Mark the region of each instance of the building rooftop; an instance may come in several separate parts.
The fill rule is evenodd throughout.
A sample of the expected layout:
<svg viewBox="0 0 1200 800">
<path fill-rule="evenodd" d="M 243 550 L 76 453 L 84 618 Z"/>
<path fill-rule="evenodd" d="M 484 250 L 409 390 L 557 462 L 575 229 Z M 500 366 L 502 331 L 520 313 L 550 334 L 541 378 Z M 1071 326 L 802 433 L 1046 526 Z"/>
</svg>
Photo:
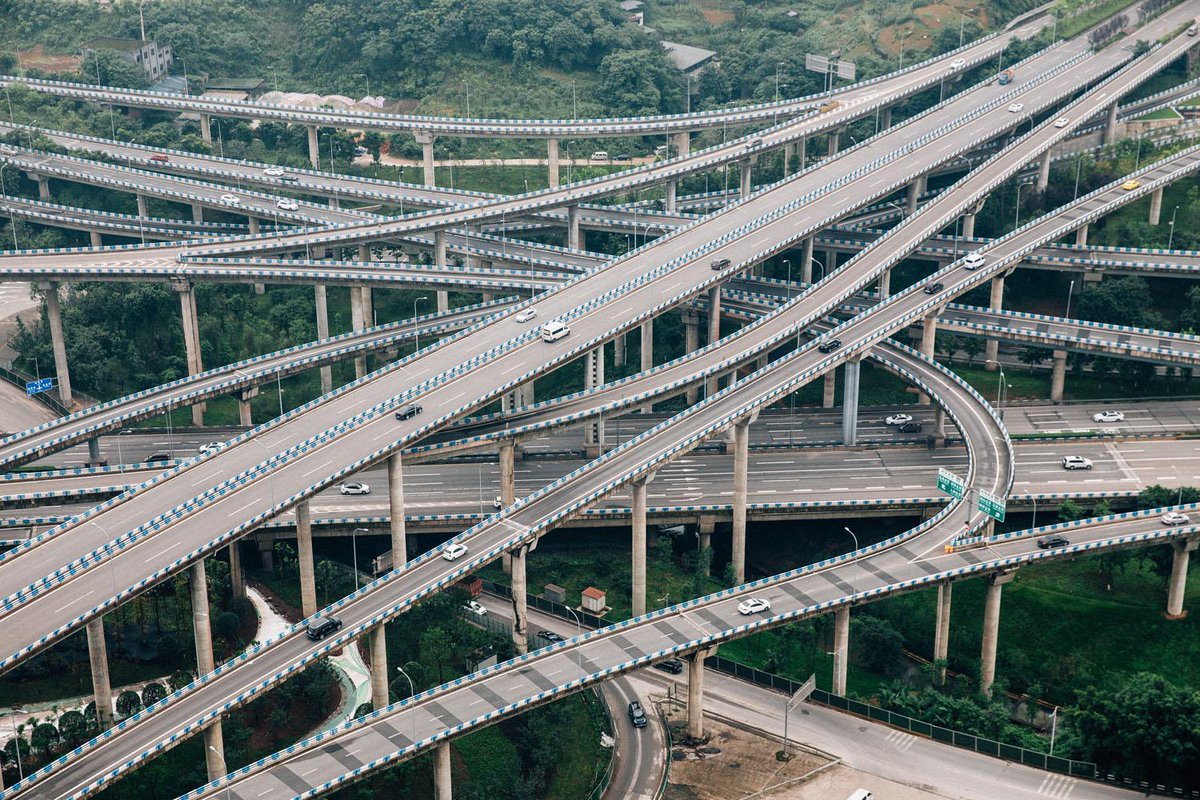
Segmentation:
<svg viewBox="0 0 1200 800">
<path fill-rule="evenodd" d="M 601 600 L 606 598 L 606 592 L 594 587 L 587 587 L 581 593 L 584 597 Z"/>
<path fill-rule="evenodd" d="M 718 54 L 714 51 L 679 43 L 664 41 L 662 43 L 668 58 L 675 67 L 681 71 L 690 72 L 702 66 L 712 60 Z"/>
<path fill-rule="evenodd" d="M 226 91 L 255 91 L 261 89 L 264 83 L 264 78 L 220 78 L 209 80 L 205 85 L 207 90 Z"/>
<path fill-rule="evenodd" d="M 619 6 L 623 11 L 630 12 L 634 12 L 642 10 L 644 6 L 643 0 L 621 0 Z"/>
<path fill-rule="evenodd" d="M 88 50 L 110 50 L 132 52 L 139 50 L 146 44 L 139 39 L 107 37 L 98 37 L 87 42 L 83 45 L 83 49 Z"/>
</svg>

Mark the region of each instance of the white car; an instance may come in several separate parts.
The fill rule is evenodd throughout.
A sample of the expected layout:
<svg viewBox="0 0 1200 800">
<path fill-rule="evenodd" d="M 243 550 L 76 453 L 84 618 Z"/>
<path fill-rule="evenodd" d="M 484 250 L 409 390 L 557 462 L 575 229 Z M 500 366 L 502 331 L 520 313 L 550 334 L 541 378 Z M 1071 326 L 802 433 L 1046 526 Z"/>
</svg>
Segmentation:
<svg viewBox="0 0 1200 800">
<path fill-rule="evenodd" d="M 902 425 L 912 421 L 913 417 L 908 414 L 897 414 L 887 417 L 885 421 L 887 425 L 892 426 Z"/>
<path fill-rule="evenodd" d="M 366 495 L 370 494 L 370 488 L 367 484 L 359 482 L 353 482 L 340 485 L 339 490 L 342 495 Z"/>
<path fill-rule="evenodd" d="M 283 167 L 275 166 L 265 168 L 262 172 L 263 176 L 274 177 L 280 177 L 286 175 L 286 171 Z"/>
<path fill-rule="evenodd" d="M 297 201 L 291 199 L 283 198 L 276 201 L 276 207 L 281 210 L 290 211 L 298 211 L 299 207 Z"/>
<path fill-rule="evenodd" d="M 1188 524 L 1190 522 L 1190 518 L 1185 514 L 1177 512 L 1168 512 L 1163 515 L 1160 518 L 1163 524 L 1173 526 Z"/>
<path fill-rule="evenodd" d="M 14 146 L 9 144 L 0 145 L 0 154 L 11 156 L 11 155 L 15 155 L 18 153 L 18 149 Z"/>
<path fill-rule="evenodd" d="M 965 256 L 963 260 L 965 268 L 969 270 L 975 270 L 982 266 L 985 260 L 983 256 L 978 253 L 973 252 Z"/>
<path fill-rule="evenodd" d="M 442 558 L 447 561 L 454 561 L 466 554 L 469 551 L 466 545 L 455 543 L 446 546 L 443 551 Z"/>
<path fill-rule="evenodd" d="M 1080 456 L 1072 456 L 1063 457 L 1061 464 L 1063 469 L 1070 470 L 1075 470 L 1080 469 L 1089 470 L 1093 468 L 1093 463 L 1090 459 Z"/>
<path fill-rule="evenodd" d="M 750 615 L 762 612 L 769 611 L 771 607 L 770 601 L 764 598 L 753 597 L 746 600 L 738 605 L 738 610 L 741 615 Z"/>
<path fill-rule="evenodd" d="M 1101 423 L 1115 423 L 1124 421 L 1125 417 L 1124 412 L 1113 410 L 1108 410 L 1095 413 L 1092 418 L 1094 422 Z"/>
<path fill-rule="evenodd" d="M 240 199 L 238 196 L 230 194 L 222 194 L 219 199 L 220 203 L 227 206 L 236 206 L 240 205 Z"/>
<path fill-rule="evenodd" d="M 503 500 L 501 496 L 495 496 L 493 502 L 493 508 L 498 511 L 504 507 Z"/>
<path fill-rule="evenodd" d="M 1054 123 L 1054 128 L 1063 128 L 1067 126 L 1070 122 L 1069 118 L 1065 117 L 1061 117 L 1056 119 Z"/>
<path fill-rule="evenodd" d="M 211 442 L 200 446 L 199 451 L 200 454 L 206 456 L 216 452 L 222 447 L 223 442 Z"/>
<path fill-rule="evenodd" d="M 965 59 L 961 58 L 958 58 L 953 60 L 950 64 L 950 69 L 960 69 L 966 65 Z"/>
<path fill-rule="evenodd" d="M 537 318 L 537 310 L 531 307 L 524 310 L 516 315 L 515 316 L 515 321 L 519 323 L 525 323 Z"/>
<path fill-rule="evenodd" d="M 1023 110 L 1024 104 L 1019 102 L 1015 102 L 1008 107 L 1008 111 L 1012 113 L 1017 113 Z"/>
<path fill-rule="evenodd" d="M 463 604 L 463 609 L 472 614 L 481 617 L 487 616 L 487 609 L 477 601 L 473 600 L 469 600 Z"/>
</svg>

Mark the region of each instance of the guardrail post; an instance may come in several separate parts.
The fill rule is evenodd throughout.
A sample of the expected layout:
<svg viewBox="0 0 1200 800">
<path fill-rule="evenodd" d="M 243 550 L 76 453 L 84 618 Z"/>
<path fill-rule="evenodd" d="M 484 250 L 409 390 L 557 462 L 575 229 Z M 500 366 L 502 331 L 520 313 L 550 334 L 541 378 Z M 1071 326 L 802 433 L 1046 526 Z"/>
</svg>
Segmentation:
<svg viewBox="0 0 1200 800">
<path fill-rule="evenodd" d="M 942 662 L 937 668 L 937 682 L 944 685 L 946 672 L 944 665 L 948 655 L 949 636 L 952 598 L 952 584 L 949 580 L 938 584 L 937 605 L 935 628 L 934 659 L 935 663 Z"/>
<path fill-rule="evenodd" d="M 198 677 L 205 675 L 213 670 L 215 665 L 212 644 L 210 612 L 204 561 L 202 557 L 191 566 L 189 573 Z M 219 717 L 204 729 L 205 756 L 208 780 L 212 781 L 222 776 L 228 771 L 225 766 L 223 745 L 222 724 Z"/>
<path fill-rule="evenodd" d="M 387 468 L 389 499 L 389 526 L 391 541 L 392 568 L 396 569 L 407 562 L 406 529 L 403 475 L 401 455 L 398 451 L 388 457 Z"/>
<path fill-rule="evenodd" d="M 528 545 L 520 545 L 511 552 L 511 573 L 513 621 L 512 634 L 515 652 L 520 655 L 528 652 L 528 633 L 526 560 L 529 550 Z"/>
<path fill-rule="evenodd" d="M 718 284 L 711 287 L 708 291 L 708 335 L 707 344 L 711 345 L 721 338 L 720 330 L 721 312 L 721 286 Z M 706 381 L 706 397 L 710 397 L 719 390 L 719 375 L 714 373 Z"/>
<path fill-rule="evenodd" d="M 316 284 L 314 288 L 315 294 L 315 309 L 316 317 L 317 337 L 320 341 L 329 337 L 329 327 L 327 293 L 327 287 L 323 284 Z M 320 371 L 321 394 L 327 394 L 332 391 L 332 374 L 330 366 L 321 366 Z"/>
<path fill-rule="evenodd" d="M 989 310 L 998 311 L 1002 310 L 1005 284 L 1005 277 L 1003 273 L 992 279 L 990 289 Z M 989 371 L 995 371 L 997 367 L 999 341 L 995 339 L 987 339 L 985 346 L 985 369 Z"/>
<path fill-rule="evenodd" d="M 435 772 L 434 779 L 436 800 L 452 800 L 452 781 L 450 751 L 450 744 L 448 740 L 444 740 L 437 745 L 435 752 Z"/>
<path fill-rule="evenodd" d="M 653 368 L 654 364 L 653 334 L 654 326 L 653 317 L 641 323 L 640 330 L 640 369 L 644 372 Z"/>
<path fill-rule="evenodd" d="M 320 169 L 320 158 L 318 138 L 318 127 L 315 125 L 307 125 L 307 140 L 310 162 L 314 170 Z"/>
<path fill-rule="evenodd" d="M 38 283 L 46 298 L 47 318 L 50 329 L 59 395 L 62 404 L 69 409 L 73 406 L 73 399 L 61 313 L 58 283 L 53 281 Z"/>
<path fill-rule="evenodd" d="M 547 141 L 547 154 L 548 184 L 549 188 L 557 188 L 560 184 L 560 172 L 559 139 L 550 137 Z"/>
<path fill-rule="evenodd" d="M 857 356 L 847 360 L 844 364 L 842 428 L 842 443 L 846 446 L 854 446 L 857 442 L 857 432 L 861 362 L 862 356 Z"/>
<path fill-rule="evenodd" d="M 689 306 L 681 309 L 681 318 L 684 329 L 684 355 L 699 349 L 699 314 L 697 310 Z M 686 402 L 691 406 L 698 401 L 699 394 L 697 385 L 690 385 L 686 391 Z"/>
<path fill-rule="evenodd" d="M 737 422 L 733 427 L 733 486 L 731 558 L 735 575 L 735 584 L 745 583 L 746 536 L 749 427 L 752 419 Z"/>
<path fill-rule="evenodd" d="M 1063 350 L 1055 350 L 1053 353 L 1053 364 L 1051 380 L 1050 398 L 1054 404 L 1060 404 L 1063 399 L 1065 379 L 1067 352 Z"/>
<path fill-rule="evenodd" d="M 632 486 L 632 588 L 631 600 L 633 617 L 637 617 L 646 614 L 646 576 L 647 536 L 646 524 L 647 504 L 647 485 L 653 476 L 649 476 L 633 481 Z"/>
<path fill-rule="evenodd" d="M 194 376 L 204 371 L 199 333 L 198 315 L 193 284 L 188 280 L 180 278 L 171 278 L 171 286 L 178 293 L 180 300 L 183 332 L 188 372 L 189 376 Z M 204 426 L 204 413 L 207 405 L 202 401 L 192 405 L 192 419 L 195 426 L 200 427 Z"/>
<path fill-rule="evenodd" d="M 938 316 L 942 309 L 934 309 L 923 318 L 920 350 L 921 354 L 932 360 L 934 356 L 938 321 Z M 930 395 L 922 392 L 918 396 L 918 405 L 929 405 L 932 401 Z"/>
<path fill-rule="evenodd" d="M 387 657 L 385 624 L 381 623 L 370 631 L 370 643 L 371 699 L 373 710 L 381 710 L 389 704 L 388 664 Z"/>
<path fill-rule="evenodd" d="M 435 135 L 430 132 L 417 131 L 413 133 L 416 142 L 422 146 L 423 175 L 425 187 L 436 187 L 436 180 L 434 154 L 434 147 Z"/>
<path fill-rule="evenodd" d="M 1013 579 L 1014 573 L 1001 572 L 988 577 L 985 601 L 982 639 L 980 691 L 990 697 L 995 677 L 995 668 L 998 640 L 1002 586 Z"/>
<path fill-rule="evenodd" d="M 585 429 L 584 448 L 586 457 L 590 459 L 599 457 L 604 451 L 605 441 L 605 431 L 603 415 L 598 415 L 585 422 Z M 587 352 L 585 366 L 585 389 L 591 390 L 601 386 L 605 383 L 604 352 L 604 346 L 601 345 Z"/>
<path fill-rule="evenodd" d="M 850 608 L 847 606 L 836 610 L 835 615 L 833 653 L 832 691 L 835 695 L 845 696 L 846 692 L 848 669 L 848 644 L 850 628 Z"/>
<path fill-rule="evenodd" d="M 1190 553 L 1197 549 L 1200 539 L 1193 537 L 1186 540 L 1173 542 L 1173 557 L 1169 588 L 1167 608 L 1167 619 L 1183 619 L 1186 615 L 1183 606 Z"/>
<path fill-rule="evenodd" d="M 693 653 L 688 660 L 688 697 L 687 708 L 688 712 L 687 735 L 691 740 L 699 741 L 704 739 L 703 701 L 704 697 L 704 660 L 717 652 L 717 645 L 708 648 L 699 650 Z"/>
<path fill-rule="evenodd" d="M 298 560 L 301 588 L 302 612 L 306 619 L 317 612 L 314 560 L 312 546 L 311 516 L 309 503 L 306 499 L 295 506 L 295 514 Z"/>
<path fill-rule="evenodd" d="M 87 622 L 86 631 L 94 698 L 96 706 L 97 718 L 100 730 L 105 730 L 111 725 L 113 716 L 113 701 L 107 661 L 106 644 L 102 616 Z"/>
</svg>

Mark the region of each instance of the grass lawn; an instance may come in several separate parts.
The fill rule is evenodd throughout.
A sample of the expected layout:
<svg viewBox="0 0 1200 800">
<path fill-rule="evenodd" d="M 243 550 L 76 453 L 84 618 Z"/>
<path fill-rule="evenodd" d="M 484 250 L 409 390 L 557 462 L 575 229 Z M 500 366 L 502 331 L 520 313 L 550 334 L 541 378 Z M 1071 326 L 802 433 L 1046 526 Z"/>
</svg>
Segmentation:
<svg viewBox="0 0 1200 800">
<path fill-rule="evenodd" d="M 1163 108 L 1142 116 L 1137 119 L 1142 120 L 1177 120 L 1182 119 L 1182 115 L 1170 108 Z"/>
<path fill-rule="evenodd" d="M 609 728 L 595 695 L 588 691 L 559 700 L 569 716 L 569 722 L 564 729 L 564 736 L 558 741 L 561 749 L 555 764 L 555 769 L 545 793 L 546 800 L 575 800 L 586 797 L 596 783 L 599 773 L 604 767 L 611 752 L 599 746 L 600 732 Z"/>
<path fill-rule="evenodd" d="M 1068 39 L 1075 36 L 1110 16 L 1133 4 L 1128 0 L 1109 0 L 1105 2 L 1101 2 L 1087 8 L 1078 14 L 1060 19 L 1058 23 L 1058 34 L 1061 39 Z"/>
</svg>

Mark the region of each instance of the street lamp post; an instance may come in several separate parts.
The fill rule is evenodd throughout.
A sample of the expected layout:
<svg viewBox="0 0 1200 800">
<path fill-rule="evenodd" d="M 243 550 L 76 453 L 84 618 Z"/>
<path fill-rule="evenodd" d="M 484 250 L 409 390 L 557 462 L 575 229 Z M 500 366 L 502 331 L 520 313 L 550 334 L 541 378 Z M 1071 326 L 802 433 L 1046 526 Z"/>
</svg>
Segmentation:
<svg viewBox="0 0 1200 800">
<path fill-rule="evenodd" d="M 1003 400 L 1007 393 L 1008 385 L 1004 373 L 1003 365 L 998 359 L 988 359 L 985 363 L 992 363 L 998 366 L 1000 375 L 997 390 L 997 398 L 996 402 L 998 414 L 1002 421 L 1004 417 L 1004 413 Z"/>
<path fill-rule="evenodd" d="M 120 463 L 120 472 L 123 474 L 125 467 L 125 463 L 123 457 L 120 436 L 134 432 L 130 429 L 123 429 L 116 435 L 116 440 L 118 451 L 118 459 Z"/>
<path fill-rule="evenodd" d="M 410 698 L 415 697 L 415 687 L 411 678 L 403 668 L 397 665 L 398 672 L 404 676 L 408 680 L 410 687 Z M 416 741 L 416 716 L 410 708 L 409 712 L 412 723 L 412 741 L 414 745 Z"/>
<path fill-rule="evenodd" d="M 222 768 L 228 775 L 228 768 L 223 753 L 219 751 L 213 746 L 209 744 L 208 748 L 221 760 Z M 226 800 L 230 800 L 231 794 L 231 787 L 228 783 L 226 786 Z"/>
<path fill-rule="evenodd" d="M 358 566 L 356 540 L 359 533 L 369 534 L 371 532 L 366 528 L 359 527 L 352 530 L 352 551 L 353 569 L 355 580 L 355 590 L 358 591 L 360 587 L 359 573 Z"/>
<path fill-rule="evenodd" d="M 816 265 L 821 267 L 821 278 L 813 278 L 813 284 L 818 283 L 824 277 L 825 273 L 825 265 L 819 260 L 815 256 L 810 258 L 811 262 Z"/>
<path fill-rule="evenodd" d="M 844 526 L 844 530 L 851 535 L 854 541 L 855 547 L 855 551 L 861 549 L 858 542 L 857 537 L 852 530 L 848 527 Z"/>
<path fill-rule="evenodd" d="M 567 605 L 566 610 L 573 616 L 577 624 L 577 637 L 582 635 L 582 626 L 581 621 L 577 613 Z M 582 660 L 582 652 L 580 647 L 577 644 L 575 648 L 578 659 L 578 667 L 582 676 L 583 671 Z"/>
<path fill-rule="evenodd" d="M 1179 207 L 1177 204 L 1174 208 L 1171 219 L 1169 222 L 1169 236 L 1167 248 L 1169 251 L 1172 247 L 1173 243 L 1173 236 L 1177 212 Z"/>
<path fill-rule="evenodd" d="M 419 351 L 419 329 L 417 325 L 417 308 L 419 303 L 428 299 L 427 296 L 422 296 L 415 299 L 413 303 L 413 329 L 415 341 L 415 347 L 414 352 Z"/>
<path fill-rule="evenodd" d="M 961 47 L 963 43 L 965 21 L 970 13 L 974 12 L 974 7 L 963 12 L 960 20 L 960 24 L 959 47 Z"/>
<path fill-rule="evenodd" d="M 1065 315 L 1066 319 L 1070 319 L 1070 311 L 1072 295 L 1073 294 L 1074 278 L 1070 282 L 1067 300 Z"/>
<path fill-rule="evenodd" d="M 12 715 L 14 751 L 18 767 L 18 772 L 19 780 L 23 780 L 23 768 L 20 756 L 20 748 L 21 744 L 20 735 L 20 728 L 17 724 L 15 715 L 25 713 L 25 710 L 19 706 L 12 706 Z"/>
</svg>

